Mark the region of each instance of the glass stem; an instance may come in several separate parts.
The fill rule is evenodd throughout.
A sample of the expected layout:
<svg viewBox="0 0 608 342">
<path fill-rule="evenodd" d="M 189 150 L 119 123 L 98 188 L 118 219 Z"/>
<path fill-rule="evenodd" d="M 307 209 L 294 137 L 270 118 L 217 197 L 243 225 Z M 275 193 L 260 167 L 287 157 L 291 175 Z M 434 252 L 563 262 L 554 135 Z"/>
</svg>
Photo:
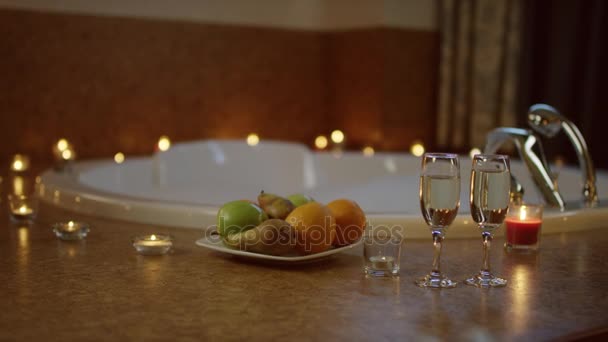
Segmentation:
<svg viewBox="0 0 608 342">
<path fill-rule="evenodd" d="M 489 258 L 490 250 L 491 246 L 492 236 L 490 232 L 484 232 L 482 233 L 483 243 L 483 263 L 481 271 L 482 274 L 490 274 L 490 263 Z"/>
<path fill-rule="evenodd" d="M 433 232 L 434 255 L 432 269 L 431 275 L 439 275 L 441 274 L 440 269 L 440 258 L 442 246 L 443 235 L 439 232 Z"/>
</svg>

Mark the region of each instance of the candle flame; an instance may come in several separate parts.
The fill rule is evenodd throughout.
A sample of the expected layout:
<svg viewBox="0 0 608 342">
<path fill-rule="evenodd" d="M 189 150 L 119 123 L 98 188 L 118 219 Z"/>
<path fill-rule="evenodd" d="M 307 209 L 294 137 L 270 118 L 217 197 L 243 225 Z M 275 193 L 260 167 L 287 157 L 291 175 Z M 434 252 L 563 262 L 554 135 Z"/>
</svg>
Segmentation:
<svg viewBox="0 0 608 342">
<path fill-rule="evenodd" d="M 69 145 L 68 141 L 64 138 L 62 138 L 58 140 L 56 145 L 58 150 L 61 152 L 62 152 L 67 149 Z"/>
<path fill-rule="evenodd" d="M 333 132 L 332 130 L 330 137 L 332 141 L 336 144 L 340 144 L 340 143 L 344 142 L 345 137 L 344 133 L 340 130 L 334 130 Z"/>
<path fill-rule="evenodd" d="M 425 151 L 424 145 L 420 142 L 416 141 L 411 145 L 410 150 L 411 154 L 417 157 L 419 157 L 423 155 Z"/>
<path fill-rule="evenodd" d="M 160 137 L 157 144 L 158 149 L 163 152 L 169 150 L 171 146 L 171 141 L 168 136 L 164 135 Z"/>
<path fill-rule="evenodd" d="M 469 155 L 471 159 L 473 159 L 475 155 L 480 154 L 481 154 L 481 150 L 478 148 L 475 147 L 473 148 L 469 151 Z"/>
<path fill-rule="evenodd" d="M 154 235 L 151 235 L 150 240 L 156 240 L 157 239 L 156 235 L 152 234 Z"/>
<path fill-rule="evenodd" d="M 125 155 L 121 152 L 119 152 L 114 155 L 114 159 L 115 163 L 119 164 L 123 163 L 125 159 Z"/>
<path fill-rule="evenodd" d="M 73 221 L 69 221 L 68 224 L 69 228 L 73 228 L 74 224 L 74 222 Z"/>
<path fill-rule="evenodd" d="M 522 221 L 526 220 L 527 214 L 527 208 L 526 206 L 522 206 L 520 209 L 520 220 Z"/>
<path fill-rule="evenodd" d="M 24 205 L 22 205 L 19 209 L 20 214 L 24 214 L 27 213 L 27 207 Z"/>
<path fill-rule="evenodd" d="M 375 151 L 373 147 L 371 146 L 365 146 L 362 150 L 363 155 L 367 157 L 370 157 L 374 155 L 375 153 Z"/>
<path fill-rule="evenodd" d="M 326 137 L 322 135 L 320 135 L 316 137 L 314 143 L 316 148 L 317 148 L 321 150 L 326 148 L 328 144 L 328 141 Z"/>
<path fill-rule="evenodd" d="M 18 172 L 25 171 L 28 169 L 29 165 L 29 159 L 26 155 L 16 154 L 13 157 L 13 159 L 10 167 L 12 171 L 16 171 Z"/>
<path fill-rule="evenodd" d="M 66 149 L 62 151 L 61 155 L 64 160 L 70 160 L 72 157 L 72 151 L 70 149 Z"/>
<path fill-rule="evenodd" d="M 17 171 L 21 171 L 23 168 L 23 162 L 20 160 L 15 160 L 13 164 L 13 170 Z"/>
<path fill-rule="evenodd" d="M 257 146 L 260 140 L 259 136 L 255 133 L 252 133 L 247 136 L 246 141 L 249 146 Z"/>
</svg>

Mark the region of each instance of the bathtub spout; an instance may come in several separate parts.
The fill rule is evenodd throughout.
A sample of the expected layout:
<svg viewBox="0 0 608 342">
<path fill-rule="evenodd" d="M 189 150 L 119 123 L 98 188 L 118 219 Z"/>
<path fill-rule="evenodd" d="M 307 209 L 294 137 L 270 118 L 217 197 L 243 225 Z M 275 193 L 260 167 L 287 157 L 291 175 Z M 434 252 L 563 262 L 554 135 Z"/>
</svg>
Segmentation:
<svg viewBox="0 0 608 342">
<path fill-rule="evenodd" d="M 587 205 L 594 206 L 598 201 L 595 171 L 591 157 L 585 140 L 577 126 L 561 114 L 554 108 L 545 104 L 536 104 L 531 106 L 528 112 L 528 123 L 533 130 L 542 135 L 549 138 L 555 136 L 558 132 L 563 131 L 569 139 L 575 150 L 581 170 L 583 185 L 583 199 Z"/>
<path fill-rule="evenodd" d="M 495 153 L 502 145 L 508 141 L 512 141 L 517 149 L 520 157 L 527 167 L 531 175 L 534 182 L 540 191 L 548 205 L 560 208 L 562 211 L 565 207 L 565 203 L 557 187 L 550 174 L 550 170 L 544 154 L 540 140 L 536 137 L 532 131 L 526 129 L 506 127 L 502 127 L 492 130 L 487 136 L 487 140 L 484 153 Z M 512 177 L 511 190 L 511 199 L 521 199 L 523 193 L 523 189 L 519 183 Z"/>
</svg>

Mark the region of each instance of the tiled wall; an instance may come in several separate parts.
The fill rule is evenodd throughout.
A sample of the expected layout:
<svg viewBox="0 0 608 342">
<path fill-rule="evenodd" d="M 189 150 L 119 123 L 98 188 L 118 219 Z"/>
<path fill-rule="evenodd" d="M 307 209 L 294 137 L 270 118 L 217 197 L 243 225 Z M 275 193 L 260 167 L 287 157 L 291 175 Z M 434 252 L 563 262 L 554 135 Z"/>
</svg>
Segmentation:
<svg viewBox="0 0 608 342">
<path fill-rule="evenodd" d="M 74 142 L 81 158 L 109 157 L 118 151 L 134 154 L 149 154 L 159 136 L 166 133 L 175 141 L 211 138 L 243 138 L 250 132 L 258 132 L 262 138 L 290 140 L 310 144 L 316 135 L 341 127 L 346 133 L 352 148 L 369 143 L 384 149 L 405 149 L 415 138 L 434 143 L 435 93 L 438 48 L 437 36 L 435 32 L 383 28 L 330 32 L 261 28 L 128 18 L 104 17 L 11 10 L 0 11 L 0 157 L 5 160 L 13 153 L 22 152 L 41 159 L 50 158 L 50 146 L 58 137 L 66 137 Z"/>
<path fill-rule="evenodd" d="M 380 29 L 358 30 L 329 34 L 330 84 L 331 95 L 329 101 L 330 112 L 335 116 L 335 125 L 342 128 L 347 132 L 351 142 L 358 146 L 368 144 L 387 150 L 406 150 L 414 140 L 420 140 L 430 147 L 435 141 L 435 93 L 437 81 L 438 49 L 438 41 L 434 33 L 429 32 L 384 28 Z"/>
</svg>

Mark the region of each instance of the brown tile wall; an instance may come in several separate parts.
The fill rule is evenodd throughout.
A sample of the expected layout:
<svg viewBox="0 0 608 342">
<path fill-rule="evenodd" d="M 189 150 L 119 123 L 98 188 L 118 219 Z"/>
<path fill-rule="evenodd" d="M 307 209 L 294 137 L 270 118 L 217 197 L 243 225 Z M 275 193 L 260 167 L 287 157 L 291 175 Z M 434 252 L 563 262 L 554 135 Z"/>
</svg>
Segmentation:
<svg viewBox="0 0 608 342">
<path fill-rule="evenodd" d="M 151 152 L 159 135 L 166 134 L 176 141 L 210 138 L 244 138 L 248 132 L 259 132 L 262 138 L 283 139 L 310 144 L 316 135 L 340 126 L 346 131 L 351 148 L 370 142 L 388 149 L 404 148 L 415 138 L 434 141 L 435 91 L 438 48 L 436 33 L 393 29 L 374 29 L 327 33 L 277 29 L 242 27 L 170 21 L 44 13 L 0 9 L 0 159 L 6 159 L 15 152 L 24 152 L 36 158 L 50 158 L 50 145 L 61 136 L 73 141 L 81 158 L 109 157 L 119 150 L 131 154 L 146 154 Z"/>
<path fill-rule="evenodd" d="M 352 144 L 358 146 L 369 144 L 388 150 L 406 150 L 414 140 L 421 140 L 428 146 L 432 146 L 435 141 L 436 102 L 435 93 L 438 75 L 438 34 L 431 32 L 382 28 L 334 33 L 330 33 L 329 53 L 332 95 L 328 101 L 337 127 L 343 127 Z"/>
</svg>

